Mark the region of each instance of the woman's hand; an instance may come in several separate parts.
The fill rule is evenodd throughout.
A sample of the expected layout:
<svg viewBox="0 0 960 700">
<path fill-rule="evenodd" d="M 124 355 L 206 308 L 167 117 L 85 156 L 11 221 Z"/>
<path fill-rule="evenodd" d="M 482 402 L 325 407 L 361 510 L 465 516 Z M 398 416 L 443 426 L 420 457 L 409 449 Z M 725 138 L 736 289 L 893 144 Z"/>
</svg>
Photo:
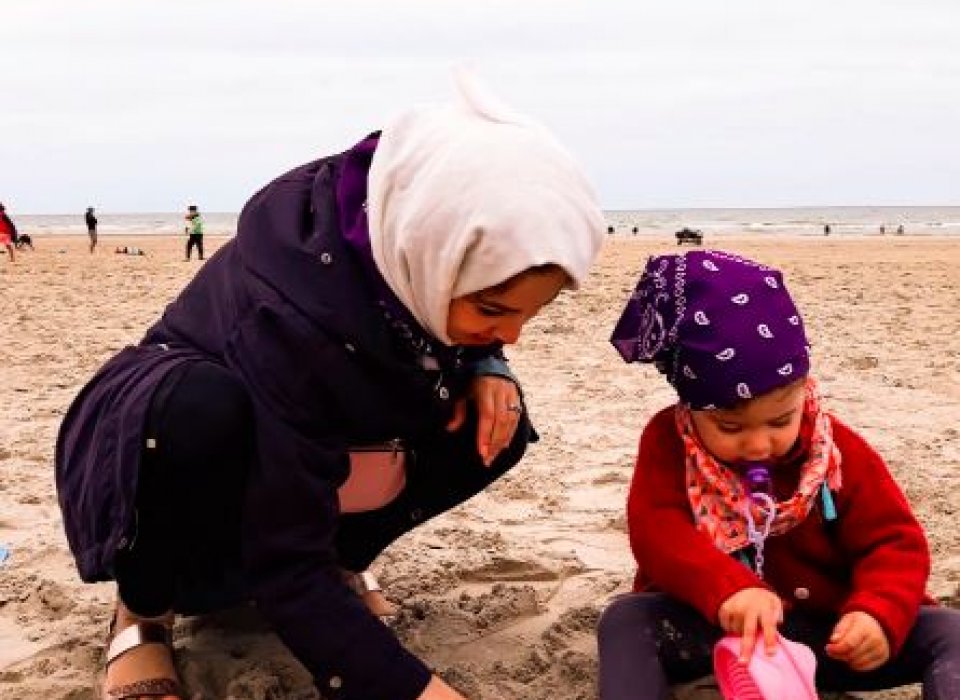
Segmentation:
<svg viewBox="0 0 960 700">
<path fill-rule="evenodd" d="M 428 685 L 416 700 L 466 700 L 463 696 L 445 683 L 438 676 L 433 676 Z"/>
<path fill-rule="evenodd" d="M 855 671 L 871 671 L 886 663 L 890 657 L 890 646 L 882 627 L 874 617 L 863 611 L 854 611 L 844 614 L 835 627 L 826 647 L 827 654 L 833 658 L 845 662 Z"/>
<path fill-rule="evenodd" d="M 471 383 L 467 398 L 459 400 L 454 408 L 454 415 L 445 428 L 452 432 L 460 428 L 466 417 L 466 400 L 473 400 L 476 404 L 478 416 L 477 450 L 485 466 L 489 466 L 503 450 L 512 442 L 522 411 L 519 389 L 515 382 L 507 378 L 495 375 L 476 376 Z"/>
<path fill-rule="evenodd" d="M 772 655 L 776 650 L 777 642 L 777 627 L 783 620 L 783 605 L 779 596 L 765 588 L 753 587 L 738 591 L 725 600 L 719 608 L 718 617 L 721 626 L 727 633 L 741 635 L 740 652 L 740 662 L 746 664 L 752 657 L 757 638 L 758 626 L 763 636 L 765 649 L 768 655 Z"/>
</svg>

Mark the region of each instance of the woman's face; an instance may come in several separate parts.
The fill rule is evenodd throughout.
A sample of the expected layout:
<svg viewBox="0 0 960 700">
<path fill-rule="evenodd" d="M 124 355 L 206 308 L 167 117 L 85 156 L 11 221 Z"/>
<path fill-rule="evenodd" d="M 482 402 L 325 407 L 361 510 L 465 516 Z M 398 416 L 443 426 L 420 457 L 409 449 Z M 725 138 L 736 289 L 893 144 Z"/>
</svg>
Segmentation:
<svg viewBox="0 0 960 700">
<path fill-rule="evenodd" d="M 748 462 L 775 460 L 785 455 L 793 446 L 799 436 L 805 395 L 803 381 L 798 381 L 764 395 L 748 400 L 741 406 L 733 409 L 699 410 L 692 411 L 693 423 L 703 445 L 715 458 L 726 463 Z"/>
<path fill-rule="evenodd" d="M 551 267 L 545 270 L 523 273 L 506 284 L 453 299 L 450 304 L 447 323 L 447 334 L 454 345 L 481 346 L 495 343 L 512 344 L 518 340 L 522 326 L 556 297 L 563 287 L 569 283 L 569 276 L 561 268 Z"/>
</svg>

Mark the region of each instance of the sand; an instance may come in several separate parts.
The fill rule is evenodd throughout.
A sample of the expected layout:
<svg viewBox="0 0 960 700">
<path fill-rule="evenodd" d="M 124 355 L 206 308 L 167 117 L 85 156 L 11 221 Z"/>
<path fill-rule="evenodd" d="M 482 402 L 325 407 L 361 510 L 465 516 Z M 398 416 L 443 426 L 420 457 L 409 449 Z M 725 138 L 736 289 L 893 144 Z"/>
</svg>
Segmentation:
<svg viewBox="0 0 960 700">
<path fill-rule="evenodd" d="M 625 366 L 605 340 L 647 254 L 677 250 L 670 240 L 611 238 L 583 290 L 563 296 L 530 325 L 511 356 L 542 439 L 513 473 L 468 504 L 429 523 L 393 545 L 374 567 L 390 597 L 403 606 L 395 626 L 401 639 L 474 700 L 595 698 L 595 621 L 609 597 L 628 588 L 633 568 L 625 533 L 624 505 L 637 438 L 647 418 L 672 400 L 671 391 L 650 367 Z M 182 262 L 182 240 L 152 237 L 103 237 L 95 256 L 86 251 L 86 237 L 36 237 L 37 252 L 21 252 L 15 265 L 0 259 L 0 543 L 11 555 L 0 567 L 0 698 L 88 700 L 114 595 L 111 585 L 82 585 L 65 544 L 53 485 L 52 462 L 56 430 L 70 400 L 104 360 L 139 337 L 201 264 Z M 935 561 L 929 590 L 956 605 L 960 592 L 960 334 L 960 239 L 925 237 L 732 237 L 714 244 L 781 267 L 805 314 L 816 358 L 814 366 L 831 407 L 866 436 L 885 457 L 927 529 Z M 182 620 L 177 627 L 179 662 L 190 689 L 208 698 L 261 699 L 317 697 L 305 672 L 251 613 L 235 614 Z M 116 245 L 142 246 L 147 256 L 115 255 Z M 918 698 L 916 689 L 863 697 Z M 686 688 L 683 698 L 717 697 L 708 691 Z"/>
</svg>

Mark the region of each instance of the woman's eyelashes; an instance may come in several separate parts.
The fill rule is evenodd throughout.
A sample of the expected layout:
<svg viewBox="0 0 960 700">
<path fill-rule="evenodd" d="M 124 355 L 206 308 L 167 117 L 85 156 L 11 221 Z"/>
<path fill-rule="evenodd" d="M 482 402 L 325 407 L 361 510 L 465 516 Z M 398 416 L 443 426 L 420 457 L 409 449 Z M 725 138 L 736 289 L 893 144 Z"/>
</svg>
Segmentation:
<svg viewBox="0 0 960 700">
<path fill-rule="evenodd" d="M 493 307 L 478 304 L 476 307 L 480 315 L 487 317 L 500 317 L 504 315 L 504 312 L 500 309 Z"/>
</svg>

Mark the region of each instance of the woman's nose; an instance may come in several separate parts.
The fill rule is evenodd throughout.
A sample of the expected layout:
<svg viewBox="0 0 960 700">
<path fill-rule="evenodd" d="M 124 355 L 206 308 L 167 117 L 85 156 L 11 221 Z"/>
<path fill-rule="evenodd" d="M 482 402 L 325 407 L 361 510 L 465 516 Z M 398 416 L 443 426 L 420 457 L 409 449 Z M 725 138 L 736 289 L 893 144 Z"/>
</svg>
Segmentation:
<svg viewBox="0 0 960 700">
<path fill-rule="evenodd" d="M 494 333 L 496 340 L 506 345 L 515 344 L 519 338 L 522 328 L 522 321 L 518 319 L 516 320 L 504 320 L 496 326 Z"/>
</svg>

